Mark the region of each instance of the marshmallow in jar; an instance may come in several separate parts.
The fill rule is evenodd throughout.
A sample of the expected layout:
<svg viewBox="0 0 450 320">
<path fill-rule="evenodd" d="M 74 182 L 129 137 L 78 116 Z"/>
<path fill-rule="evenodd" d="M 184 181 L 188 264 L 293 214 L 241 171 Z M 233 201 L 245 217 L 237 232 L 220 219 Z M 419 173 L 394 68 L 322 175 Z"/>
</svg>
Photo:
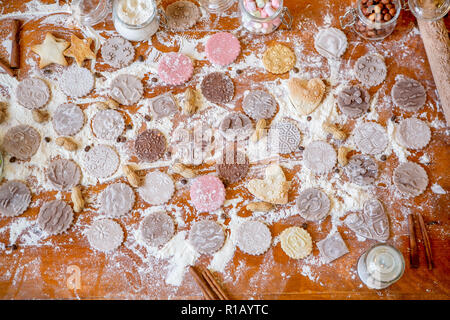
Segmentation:
<svg viewBox="0 0 450 320">
<path fill-rule="evenodd" d="M 130 41 L 141 41 L 150 39 L 153 34 L 155 34 L 158 29 L 160 24 L 159 13 L 154 0 L 114 0 L 113 9 L 113 19 L 114 25 L 118 33 Z"/>
<path fill-rule="evenodd" d="M 283 6 L 283 0 L 239 0 L 239 4 L 241 15 L 241 20 L 244 27 L 248 30 L 254 33 L 265 34 L 275 31 L 282 23 L 286 25 L 289 30 L 292 24 L 292 17 L 288 9 Z M 289 19 L 286 22 L 285 16 Z"/>
</svg>

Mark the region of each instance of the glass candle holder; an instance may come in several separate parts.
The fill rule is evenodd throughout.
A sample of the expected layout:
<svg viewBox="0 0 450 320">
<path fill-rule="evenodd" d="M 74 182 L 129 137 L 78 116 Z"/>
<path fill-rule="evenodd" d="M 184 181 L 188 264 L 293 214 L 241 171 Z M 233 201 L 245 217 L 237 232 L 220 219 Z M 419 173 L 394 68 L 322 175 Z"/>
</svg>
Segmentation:
<svg viewBox="0 0 450 320">
<path fill-rule="evenodd" d="M 391 34 L 394 30 L 402 7 L 400 0 L 391 0 L 386 4 L 380 3 L 376 5 L 368 5 L 368 0 L 358 0 L 357 3 L 356 8 L 349 9 L 344 16 L 340 17 L 340 21 L 342 28 L 353 27 L 353 30 L 362 37 L 369 40 L 380 40 L 385 38 Z"/>
<path fill-rule="evenodd" d="M 404 273 L 405 263 L 403 256 L 396 248 L 387 244 L 377 244 L 364 253 L 359 259 L 357 267 L 358 274 L 362 282 L 372 289 L 383 289 L 398 281 Z"/>
<path fill-rule="evenodd" d="M 259 34 L 268 34 L 274 31 L 283 23 L 287 29 L 291 29 L 293 19 L 288 8 L 283 6 L 283 0 L 272 0 L 270 1 L 258 0 L 258 4 L 253 0 L 239 0 L 239 8 L 241 15 L 241 22 L 245 28 L 251 32 Z M 261 6 L 263 2 L 265 6 Z"/>
<path fill-rule="evenodd" d="M 113 22 L 117 32 L 125 38 L 131 41 L 140 41 L 149 40 L 158 30 L 161 22 L 160 20 L 160 16 L 166 17 L 163 11 L 157 8 L 157 6 L 154 0 L 142 0 L 138 1 L 122 0 L 114 0 L 113 5 Z"/>
<path fill-rule="evenodd" d="M 217 14 L 222 12 L 226 10 L 232 6 L 235 2 L 235 0 L 199 0 L 200 5 L 208 11 L 208 12 Z"/>
<path fill-rule="evenodd" d="M 416 18 L 424 20 L 433 21 L 443 18 L 450 10 L 450 0 L 408 0 L 408 4 L 411 11 Z"/>
<path fill-rule="evenodd" d="M 108 0 L 73 0 L 70 5 L 71 12 L 75 19 L 85 26 L 92 26 L 100 22 L 105 19 L 109 12 L 110 8 Z"/>
</svg>

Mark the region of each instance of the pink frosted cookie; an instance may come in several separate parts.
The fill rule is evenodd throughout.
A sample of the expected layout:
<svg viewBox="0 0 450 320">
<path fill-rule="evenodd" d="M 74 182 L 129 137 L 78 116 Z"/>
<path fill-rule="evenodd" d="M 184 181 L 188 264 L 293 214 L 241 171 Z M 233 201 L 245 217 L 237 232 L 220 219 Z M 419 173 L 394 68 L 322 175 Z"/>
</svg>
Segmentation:
<svg viewBox="0 0 450 320">
<path fill-rule="evenodd" d="M 223 184 L 221 180 L 215 176 L 209 175 L 205 175 L 199 177 L 195 179 L 191 186 L 190 191 L 190 195 L 192 202 L 196 209 L 200 212 L 208 212 L 217 210 L 221 207 L 225 200 L 225 189 Z"/>
<path fill-rule="evenodd" d="M 230 33 L 226 32 L 220 32 L 210 37 L 207 42 L 205 48 L 206 55 L 209 61 L 213 63 L 218 65 L 225 66 L 230 64 L 236 60 L 239 54 L 241 49 L 239 40 L 235 36 Z"/>
<path fill-rule="evenodd" d="M 178 53 L 172 52 L 166 54 L 162 57 L 160 62 L 158 66 L 158 74 L 162 81 L 168 84 L 173 85 L 178 85 L 182 84 L 186 82 L 192 77 L 193 71 L 193 65 L 191 59 L 185 55 Z"/>
</svg>

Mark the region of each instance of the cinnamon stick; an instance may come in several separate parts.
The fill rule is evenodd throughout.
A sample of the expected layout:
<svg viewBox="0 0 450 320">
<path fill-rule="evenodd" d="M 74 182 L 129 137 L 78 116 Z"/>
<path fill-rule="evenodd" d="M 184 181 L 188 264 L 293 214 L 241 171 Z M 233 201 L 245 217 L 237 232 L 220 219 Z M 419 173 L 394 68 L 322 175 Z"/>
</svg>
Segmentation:
<svg viewBox="0 0 450 320">
<path fill-rule="evenodd" d="M 12 22 L 12 43 L 10 59 L 10 67 L 13 68 L 19 68 L 20 66 L 20 49 L 19 45 L 20 39 L 20 31 L 21 21 L 17 19 L 13 19 Z"/>
<path fill-rule="evenodd" d="M 206 269 L 201 273 L 207 282 L 214 291 L 217 296 L 218 296 L 220 300 L 229 300 L 229 299 L 226 294 L 214 278 L 210 270 Z"/>
<path fill-rule="evenodd" d="M 432 270 L 433 266 L 432 260 L 432 256 L 431 247 L 427 231 L 425 225 L 422 215 L 418 212 L 418 218 L 424 244 L 426 256 L 429 271 L 430 270 Z"/>
<path fill-rule="evenodd" d="M 11 76 L 13 77 L 14 75 L 14 71 L 7 65 L 0 60 L 0 68 L 1 68 L 7 73 Z"/>
<path fill-rule="evenodd" d="M 189 269 L 190 274 L 191 274 L 196 282 L 199 286 L 206 300 L 216 300 L 216 298 L 212 290 L 211 289 L 205 281 L 197 272 L 193 266 L 190 266 Z"/>
<path fill-rule="evenodd" d="M 411 268 L 418 268 L 419 266 L 419 257 L 417 247 L 417 240 L 415 235 L 414 220 L 413 215 L 409 213 L 408 218 L 409 233 L 409 237 L 410 245 L 409 243 L 410 249 L 410 262 Z"/>
</svg>

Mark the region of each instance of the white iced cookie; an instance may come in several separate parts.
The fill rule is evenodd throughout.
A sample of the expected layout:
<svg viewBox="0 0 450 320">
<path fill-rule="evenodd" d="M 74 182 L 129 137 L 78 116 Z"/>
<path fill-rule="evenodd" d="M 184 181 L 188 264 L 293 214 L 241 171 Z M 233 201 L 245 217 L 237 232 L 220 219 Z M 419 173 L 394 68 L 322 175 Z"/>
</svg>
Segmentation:
<svg viewBox="0 0 450 320">
<path fill-rule="evenodd" d="M 280 235 L 281 248 L 288 256 L 294 259 L 301 259 L 307 257 L 312 251 L 312 240 L 310 234 L 305 230 L 299 227 L 289 227 L 283 231 Z"/>
<path fill-rule="evenodd" d="M 286 180 L 286 178 L 282 169 L 280 166 L 274 164 L 267 167 L 264 180 L 258 179 L 253 179 L 248 182 L 247 188 L 253 195 L 259 199 L 270 203 L 277 204 L 286 204 L 288 201 L 288 191 L 290 187 L 290 182 Z"/>
<path fill-rule="evenodd" d="M 316 78 L 309 80 L 310 81 L 296 78 L 292 78 L 287 82 L 287 86 L 289 93 L 290 100 L 293 105 L 301 115 L 307 115 L 311 113 L 319 106 L 322 101 L 326 88 L 326 87 L 322 80 L 318 78 Z"/>
<path fill-rule="evenodd" d="M 345 34 L 341 30 L 334 28 L 321 29 L 317 35 L 316 34 L 314 45 L 319 54 L 329 59 L 337 59 L 345 53 L 347 46 L 347 39 Z"/>
</svg>

